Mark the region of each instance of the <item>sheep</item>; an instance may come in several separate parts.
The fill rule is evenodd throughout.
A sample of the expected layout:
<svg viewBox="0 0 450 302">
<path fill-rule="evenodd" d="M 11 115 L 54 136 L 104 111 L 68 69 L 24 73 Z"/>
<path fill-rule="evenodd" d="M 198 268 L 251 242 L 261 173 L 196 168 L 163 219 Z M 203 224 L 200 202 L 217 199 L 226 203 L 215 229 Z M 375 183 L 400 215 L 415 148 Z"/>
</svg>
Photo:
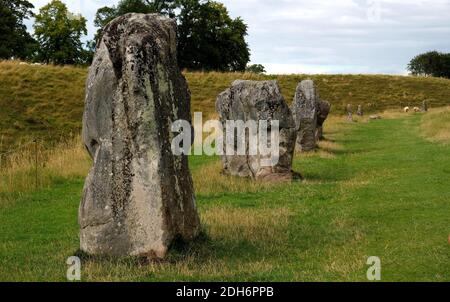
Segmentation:
<svg viewBox="0 0 450 302">
<path fill-rule="evenodd" d="M 407 113 L 411 110 L 410 109 L 409 107 L 405 107 L 404 110 L 405 113 Z"/>
<path fill-rule="evenodd" d="M 421 111 L 419 107 L 414 107 L 414 109 L 413 109 L 415 113 L 417 113 Z"/>
</svg>

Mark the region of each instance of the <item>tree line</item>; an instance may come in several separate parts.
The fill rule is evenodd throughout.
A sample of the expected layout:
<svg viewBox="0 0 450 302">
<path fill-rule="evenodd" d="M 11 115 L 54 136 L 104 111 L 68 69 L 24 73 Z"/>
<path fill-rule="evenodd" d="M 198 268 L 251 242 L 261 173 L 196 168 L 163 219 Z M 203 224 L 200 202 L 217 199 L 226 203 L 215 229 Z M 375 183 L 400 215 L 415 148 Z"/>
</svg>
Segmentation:
<svg viewBox="0 0 450 302">
<path fill-rule="evenodd" d="M 94 22 L 98 30 L 95 36 L 94 40 L 83 43 L 82 38 L 87 35 L 86 19 L 80 15 L 72 14 L 61 0 L 53 0 L 39 10 L 37 14 L 33 13 L 34 6 L 27 0 L 0 0 L 0 59 L 16 59 L 55 64 L 78 64 L 87 65 L 91 63 L 97 42 L 101 39 L 103 27 L 116 17 L 129 13 L 158 13 L 176 19 L 178 26 L 178 60 L 181 68 L 192 70 L 242 71 L 265 72 L 263 65 L 246 66 L 250 60 L 250 53 L 248 45 L 245 39 L 248 33 L 248 27 L 241 18 L 231 18 L 227 9 L 222 3 L 208 0 L 122 0 L 115 6 L 108 6 L 98 9 Z M 24 21 L 34 17 L 34 35 L 28 34 Z"/>
<path fill-rule="evenodd" d="M 441 77 L 446 78 L 450 78 L 450 53 L 443 53 L 436 51 L 431 51 L 419 55 L 413 58 L 408 65 L 408 69 L 412 75 L 425 76 Z"/>
</svg>

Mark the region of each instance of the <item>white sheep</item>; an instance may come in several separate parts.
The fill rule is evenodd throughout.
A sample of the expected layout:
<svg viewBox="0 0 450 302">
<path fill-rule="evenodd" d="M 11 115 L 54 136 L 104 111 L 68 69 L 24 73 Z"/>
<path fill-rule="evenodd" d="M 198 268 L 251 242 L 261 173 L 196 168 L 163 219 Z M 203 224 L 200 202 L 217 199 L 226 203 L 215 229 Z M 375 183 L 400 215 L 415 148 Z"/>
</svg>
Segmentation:
<svg viewBox="0 0 450 302">
<path fill-rule="evenodd" d="M 414 112 L 418 113 L 419 112 L 421 111 L 419 107 L 414 107 Z"/>
<path fill-rule="evenodd" d="M 405 107 L 404 110 L 405 113 L 407 113 L 411 110 L 410 109 L 409 107 Z"/>
</svg>

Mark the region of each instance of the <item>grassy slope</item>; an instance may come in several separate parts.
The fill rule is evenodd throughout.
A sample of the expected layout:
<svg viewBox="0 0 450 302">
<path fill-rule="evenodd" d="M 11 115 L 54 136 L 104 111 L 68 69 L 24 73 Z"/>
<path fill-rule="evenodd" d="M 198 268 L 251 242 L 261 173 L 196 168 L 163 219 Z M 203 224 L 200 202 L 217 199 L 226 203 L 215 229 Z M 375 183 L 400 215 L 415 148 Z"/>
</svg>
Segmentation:
<svg viewBox="0 0 450 302">
<path fill-rule="evenodd" d="M 306 177 L 306 182 L 260 188 L 244 185 L 240 186 L 227 178 L 219 178 L 217 165 L 212 158 L 190 158 L 195 180 L 200 175 L 211 180 L 217 189 L 209 192 L 199 181 L 195 182 L 200 212 L 209 238 L 195 243 L 182 252 L 173 251 L 167 263 L 140 266 L 133 258 L 116 261 L 105 259 L 84 259 L 82 275 L 84 280 L 299 280 L 358 280 L 365 281 L 367 256 L 379 256 L 382 261 L 382 277 L 384 281 L 411 280 L 450 281 L 450 247 L 446 241 L 450 230 L 450 190 L 448 183 L 450 176 L 450 146 L 426 141 L 420 134 L 421 115 L 412 115 L 407 117 L 354 124 L 346 124 L 327 133 L 330 140 L 323 144 L 321 152 L 308 156 L 297 156 L 294 167 Z M 0 280 L 65 280 L 65 259 L 74 254 L 78 247 L 77 211 L 83 179 L 58 183 L 54 188 L 24 195 L 11 204 L 0 205 Z"/>
<path fill-rule="evenodd" d="M 5 150 L 8 145 L 22 141 L 28 142 L 37 133 L 40 138 L 44 140 L 51 138 L 56 141 L 59 136 L 67 136 L 70 131 L 78 131 L 83 110 L 84 86 L 86 70 L 81 68 L 67 67 L 41 66 L 20 65 L 16 62 L 0 62 L 0 153 L 2 143 Z"/>
<path fill-rule="evenodd" d="M 46 141 L 51 140 L 55 141 L 61 136 L 66 136 L 71 132 L 79 132 L 83 107 L 85 81 L 87 70 L 83 68 L 21 65 L 17 62 L 0 62 L 0 152 L 9 149 L 11 145 L 30 141 L 34 135 Z M 206 115 L 213 115 L 216 95 L 225 89 L 236 79 L 278 79 L 287 102 L 292 100 L 297 83 L 306 78 L 315 79 L 323 98 L 333 103 L 335 112 L 341 113 L 345 104 L 366 104 L 366 110 L 376 110 L 407 105 L 418 105 L 426 98 L 434 107 L 450 104 L 450 80 L 431 78 L 420 78 L 374 75 L 323 75 L 309 76 L 303 75 L 281 76 L 268 76 L 233 73 L 185 73 L 192 93 L 192 106 L 194 111 L 202 111 Z"/>
<path fill-rule="evenodd" d="M 422 132 L 423 136 L 432 141 L 445 143 L 448 144 L 450 143 L 450 106 L 444 109 L 436 110 L 431 110 L 430 114 L 424 115 L 423 120 L 421 127 Z"/>
</svg>

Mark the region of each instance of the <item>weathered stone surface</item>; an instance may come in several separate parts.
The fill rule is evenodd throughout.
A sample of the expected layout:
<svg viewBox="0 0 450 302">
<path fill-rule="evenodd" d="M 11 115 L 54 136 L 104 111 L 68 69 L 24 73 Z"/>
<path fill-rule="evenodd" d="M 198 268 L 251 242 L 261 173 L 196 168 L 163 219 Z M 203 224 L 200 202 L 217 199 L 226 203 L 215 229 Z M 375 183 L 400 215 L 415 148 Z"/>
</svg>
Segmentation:
<svg viewBox="0 0 450 302">
<path fill-rule="evenodd" d="M 277 164 L 269 167 L 261 165 L 261 161 L 270 158 L 270 156 L 265 157 L 259 154 L 255 156 L 251 155 L 247 155 L 243 156 L 226 154 L 226 135 L 224 135 L 224 154 L 222 157 L 223 169 L 223 173 L 234 176 L 247 177 L 258 180 L 271 181 L 292 180 L 294 175 L 291 169 L 295 144 L 295 139 L 296 135 L 295 126 L 290 109 L 284 100 L 276 81 L 246 81 L 238 80 L 233 83 L 231 87 L 218 96 L 216 104 L 216 109 L 219 114 L 224 131 L 226 134 L 226 121 L 236 121 L 240 120 L 245 122 L 252 120 L 258 122 L 263 120 L 267 121 L 269 125 L 272 120 L 278 120 L 280 133 L 279 146 L 279 160 Z M 255 136 L 259 134 L 248 131 L 246 142 L 246 150 L 249 149 L 250 136 Z M 237 145 L 235 141 L 234 146 L 234 151 L 237 152 Z M 271 135 L 269 129 L 268 136 L 270 142 Z"/>
<path fill-rule="evenodd" d="M 317 103 L 317 116 L 316 137 L 316 141 L 319 141 L 324 139 L 323 132 L 323 127 L 324 123 L 328 117 L 329 114 L 331 110 L 331 105 L 329 102 L 325 101 L 319 99 Z"/>
<path fill-rule="evenodd" d="M 316 129 L 317 125 L 318 103 L 319 98 L 316 89 L 314 82 L 311 80 L 305 80 L 300 82 L 296 89 L 294 100 L 291 108 L 298 133 L 297 140 L 297 148 L 301 151 L 306 152 L 316 150 Z"/>
<path fill-rule="evenodd" d="M 94 164 L 86 180 L 82 201 L 79 208 L 80 238 L 81 249 L 90 254 L 101 254 L 117 256 L 136 255 L 158 258 L 163 258 L 174 238 L 193 239 L 200 232 L 200 226 L 196 208 L 192 181 L 186 156 L 173 156 L 171 149 L 171 140 L 176 134 L 170 132 L 171 122 L 180 119 L 190 121 L 190 96 L 187 84 L 177 65 L 176 44 L 176 24 L 173 20 L 153 14 L 128 14 L 114 20 L 107 25 L 100 41 L 88 76 L 83 127 L 83 140 Z"/>
</svg>

